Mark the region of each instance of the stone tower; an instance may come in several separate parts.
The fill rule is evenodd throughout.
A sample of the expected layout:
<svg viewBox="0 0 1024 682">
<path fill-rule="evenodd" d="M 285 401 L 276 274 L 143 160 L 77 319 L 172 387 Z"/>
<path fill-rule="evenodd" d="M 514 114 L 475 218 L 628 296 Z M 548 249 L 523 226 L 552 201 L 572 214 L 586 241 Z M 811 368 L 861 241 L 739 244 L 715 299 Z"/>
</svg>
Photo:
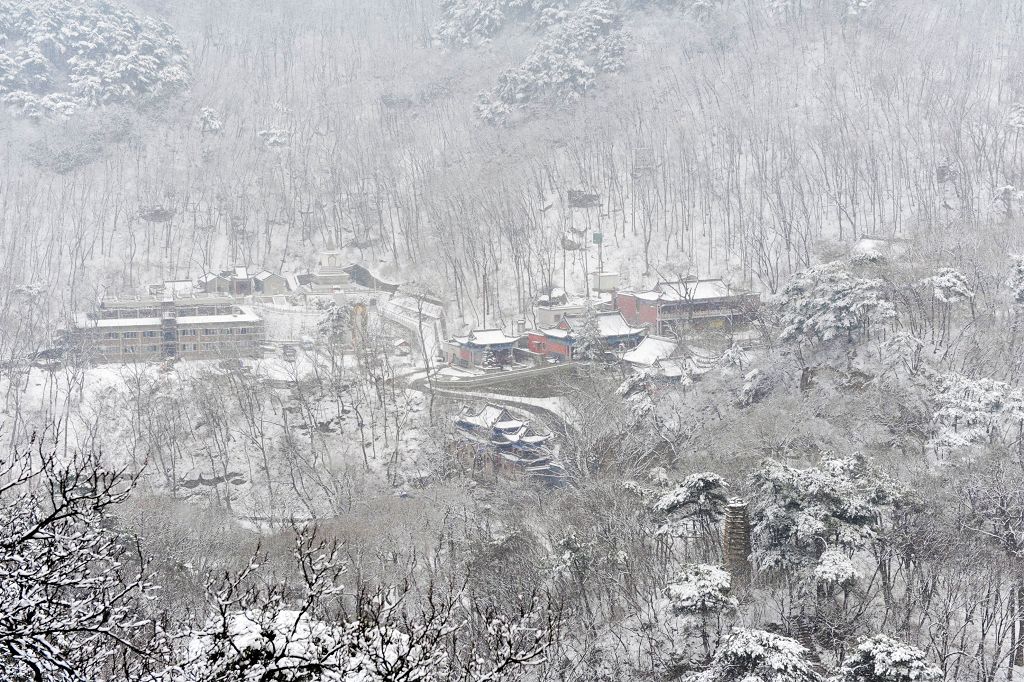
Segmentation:
<svg viewBox="0 0 1024 682">
<path fill-rule="evenodd" d="M 723 562 L 725 569 L 732 575 L 734 588 L 748 586 L 751 578 L 751 566 L 750 562 L 751 544 L 750 523 L 747 502 L 733 498 L 726 507 L 723 534 Z"/>
</svg>

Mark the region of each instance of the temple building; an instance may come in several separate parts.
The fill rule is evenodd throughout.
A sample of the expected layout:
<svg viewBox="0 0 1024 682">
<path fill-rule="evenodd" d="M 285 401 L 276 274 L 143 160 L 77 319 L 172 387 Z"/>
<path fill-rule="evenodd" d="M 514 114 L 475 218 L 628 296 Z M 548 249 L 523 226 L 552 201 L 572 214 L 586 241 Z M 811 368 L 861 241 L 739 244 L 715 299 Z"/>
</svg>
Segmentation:
<svg viewBox="0 0 1024 682">
<path fill-rule="evenodd" d="M 528 349 L 537 354 L 551 356 L 563 361 L 574 360 L 574 349 L 586 322 L 584 316 L 567 316 L 562 319 L 556 327 L 531 331 L 528 335 Z M 643 340 L 645 333 L 644 328 L 631 326 L 618 311 L 602 311 L 595 314 L 598 336 L 605 349 L 610 352 L 625 351 L 635 347 Z"/>
<path fill-rule="evenodd" d="M 464 367 L 500 367 L 514 362 L 513 349 L 521 337 L 506 335 L 502 329 L 488 329 L 472 330 L 467 335 L 453 337 L 443 344 L 443 351 L 447 362 Z"/>
<path fill-rule="evenodd" d="M 732 287 L 720 279 L 699 279 L 694 276 L 675 281 L 661 281 L 650 291 L 618 291 L 615 295 L 615 307 L 630 324 L 646 326 L 652 334 L 667 335 L 680 331 L 686 327 L 699 326 L 719 328 L 749 321 L 755 314 L 760 302 L 759 295 Z"/>
</svg>

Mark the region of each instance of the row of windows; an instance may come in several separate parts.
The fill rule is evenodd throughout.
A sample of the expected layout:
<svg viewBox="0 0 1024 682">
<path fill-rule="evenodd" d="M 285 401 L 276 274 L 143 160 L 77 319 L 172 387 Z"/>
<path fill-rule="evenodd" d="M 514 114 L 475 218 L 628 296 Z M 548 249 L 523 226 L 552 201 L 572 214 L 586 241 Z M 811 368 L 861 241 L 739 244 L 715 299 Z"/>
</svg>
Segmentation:
<svg viewBox="0 0 1024 682">
<path fill-rule="evenodd" d="M 122 351 L 126 354 L 135 354 L 140 351 L 140 347 L 132 345 L 133 346 L 124 346 Z M 158 352 L 160 348 L 158 345 L 148 345 L 142 348 L 143 352 L 153 353 Z"/>
<path fill-rule="evenodd" d="M 135 339 L 139 338 L 140 332 L 134 331 L 128 331 L 123 333 L 115 332 L 106 332 L 104 336 L 107 339 L 116 339 L 120 338 L 129 339 Z M 146 338 L 156 338 L 158 335 L 158 331 L 154 330 L 147 330 L 142 332 L 142 336 Z"/>
<path fill-rule="evenodd" d="M 200 352 L 228 351 L 243 347 L 250 347 L 255 346 L 253 342 L 249 341 L 241 344 L 219 342 L 199 343 L 184 343 L 178 345 L 181 352 Z M 135 345 L 126 345 L 122 347 L 122 352 L 131 355 L 137 354 L 141 352 L 150 353 L 158 353 L 161 349 L 160 345 L 150 345 L 141 346 Z"/>
<path fill-rule="evenodd" d="M 252 327 L 244 327 L 236 328 L 231 327 L 227 328 L 205 328 L 201 330 L 202 336 L 231 335 L 252 335 L 256 330 Z M 113 331 L 104 333 L 104 338 L 113 340 L 120 339 L 136 339 L 140 337 L 140 332 L 136 331 L 116 332 Z M 193 329 L 179 329 L 176 335 L 180 338 L 197 336 L 199 330 Z M 144 338 L 157 338 L 160 333 L 156 330 L 146 330 L 141 333 Z"/>
</svg>

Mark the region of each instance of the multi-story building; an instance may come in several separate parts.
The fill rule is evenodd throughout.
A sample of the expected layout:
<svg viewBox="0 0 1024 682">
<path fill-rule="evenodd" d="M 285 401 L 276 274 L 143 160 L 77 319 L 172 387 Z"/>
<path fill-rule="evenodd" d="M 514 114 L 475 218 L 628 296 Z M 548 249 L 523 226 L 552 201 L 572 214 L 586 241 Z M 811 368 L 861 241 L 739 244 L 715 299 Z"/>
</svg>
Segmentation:
<svg viewBox="0 0 1024 682">
<path fill-rule="evenodd" d="M 207 297 L 194 296 L 180 299 L 147 297 L 107 301 L 95 312 L 77 314 L 71 333 L 71 343 L 85 358 L 101 362 L 125 362 L 156 361 L 176 358 L 191 359 L 212 359 L 261 356 L 260 346 L 265 339 L 264 321 L 251 308 L 234 304 L 226 297 L 211 296 Z"/>
</svg>

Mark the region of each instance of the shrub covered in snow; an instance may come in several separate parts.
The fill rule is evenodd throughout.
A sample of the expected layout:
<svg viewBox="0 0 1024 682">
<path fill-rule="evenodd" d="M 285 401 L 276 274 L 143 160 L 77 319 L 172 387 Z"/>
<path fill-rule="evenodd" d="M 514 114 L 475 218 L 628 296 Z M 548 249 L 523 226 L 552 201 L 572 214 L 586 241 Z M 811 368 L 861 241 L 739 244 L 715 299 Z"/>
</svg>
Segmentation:
<svg viewBox="0 0 1024 682">
<path fill-rule="evenodd" d="M 927 661 L 924 651 L 882 634 L 863 639 L 843 662 L 836 679 L 840 682 L 924 682 L 941 679 L 943 675 L 942 671 Z"/>
<path fill-rule="evenodd" d="M 737 600 L 729 594 L 731 587 L 731 575 L 718 567 L 702 564 L 686 566 L 666 589 L 666 595 L 670 602 L 673 612 L 678 615 L 705 616 L 736 608 L 738 604 Z"/>
<path fill-rule="evenodd" d="M 942 268 L 934 275 L 925 279 L 924 283 L 932 287 L 936 299 L 944 303 L 957 303 L 972 300 L 975 295 L 964 275 L 953 268 Z"/>
<path fill-rule="evenodd" d="M 829 548 L 823 553 L 814 569 L 815 578 L 822 584 L 843 586 L 851 584 L 859 577 L 858 573 L 850 557 L 839 550 L 834 548 Z"/>
<path fill-rule="evenodd" d="M 1024 391 L 1005 382 L 986 378 L 975 379 L 956 373 L 930 375 L 931 399 L 934 406 L 933 421 L 936 430 L 932 440 L 933 445 L 948 447 L 964 447 L 995 442 L 1003 438 L 1012 436 L 1024 421 Z"/>
<path fill-rule="evenodd" d="M 716 652 L 712 661 L 706 670 L 689 678 L 689 682 L 819 682 L 821 678 L 806 657 L 807 650 L 795 640 L 779 635 L 755 629 L 736 628 Z"/>
<path fill-rule="evenodd" d="M 189 646 L 188 664 L 166 673 L 162 682 L 205 682 L 209 680 L 254 680 L 277 682 L 302 682 L 309 680 L 328 682 L 383 682 L 390 679 L 427 680 L 440 679 L 440 669 L 444 656 L 441 650 L 429 650 L 418 644 L 408 635 L 396 629 L 375 624 L 367 627 L 357 621 L 340 624 L 333 624 L 313 619 L 309 614 L 295 610 L 284 609 L 277 611 L 245 612 L 230 613 L 222 620 L 214 620 L 208 629 L 197 633 Z"/>
<path fill-rule="evenodd" d="M 1011 259 L 1011 270 L 1009 280 L 1009 284 L 1013 301 L 1017 304 L 1024 304 L 1024 256 L 1014 255 Z"/>
<path fill-rule="evenodd" d="M 676 515 L 681 517 L 706 516 L 714 520 L 721 519 L 728 500 L 726 493 L 728 485 L 721 476 L 713 472 L 702 472 L 688 475 L 675 489 L 661 497 L 654 506 L 656 511 L 665 515 Z"/>
</svg>

